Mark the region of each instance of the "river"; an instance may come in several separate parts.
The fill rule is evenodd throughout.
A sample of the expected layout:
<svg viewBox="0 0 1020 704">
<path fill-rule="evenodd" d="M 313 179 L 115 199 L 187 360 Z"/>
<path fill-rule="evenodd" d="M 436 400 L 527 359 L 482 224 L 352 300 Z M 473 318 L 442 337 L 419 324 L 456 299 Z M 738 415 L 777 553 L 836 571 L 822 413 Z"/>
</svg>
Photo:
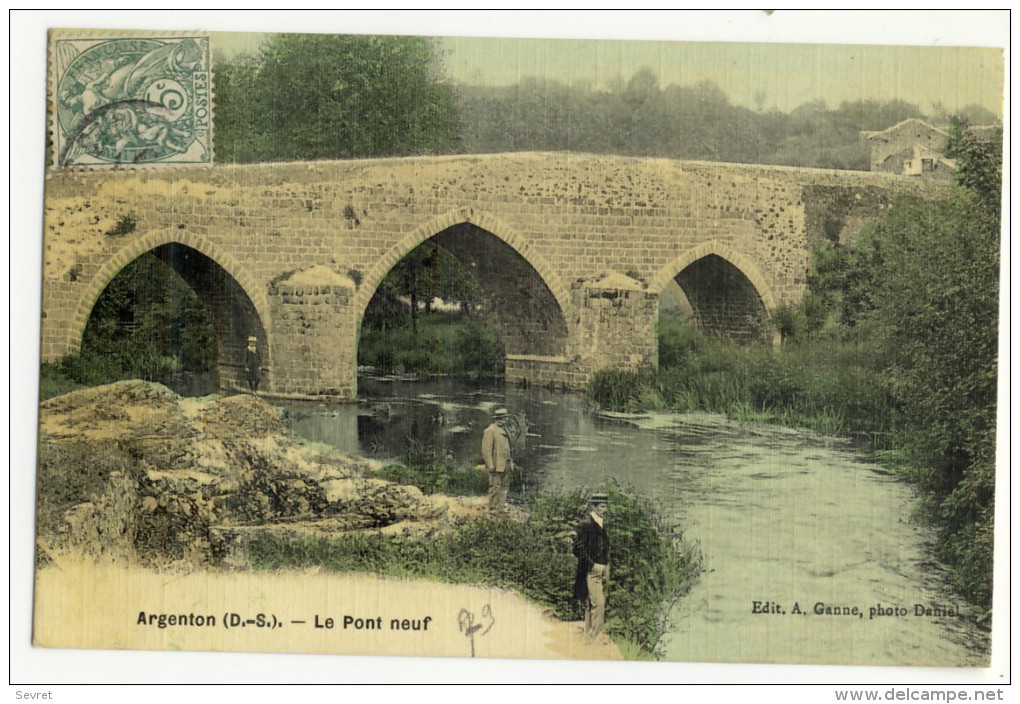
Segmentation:
<svg viewBox="0 0 1020 704">
<path fill-rule="evenodd" d="M 687 538 L 700 543 L 706 570 L 690 593 L 673 608 L 661 646 L 663 659 L 683 661 L 891 665 L 956 667 L 988 665 L 988 633 L 974 624 L 965 605 L 946 585 L 942 572 L 925 554 L 926 531 L 909 519 L 914 501 L 912 490 L 879 466 L 866 462 L 846 441 L 775 426 L 743 426 L 713 414 L 620 414 L 608 417 L 592 413 L 579 398 L 537 389 L 482 387 L 447 379 L 424 381 L 361 378 L 358 403 L 332 406 L 293 404 L 285 406 L 292 429 L 302 437 L 367 457 L 400 459 L 410 447 L 435 449 L 459 467 L 478 464 L 480 438 L 494 408 L 502 406 L 527 418 L 528 429 L 513 449 L 521 474 L 510 501 L 522 501 L 532 491 L 573 491 L 616 481 L 650 500 L 663 519 L 680 524 Z"/>
</svg>

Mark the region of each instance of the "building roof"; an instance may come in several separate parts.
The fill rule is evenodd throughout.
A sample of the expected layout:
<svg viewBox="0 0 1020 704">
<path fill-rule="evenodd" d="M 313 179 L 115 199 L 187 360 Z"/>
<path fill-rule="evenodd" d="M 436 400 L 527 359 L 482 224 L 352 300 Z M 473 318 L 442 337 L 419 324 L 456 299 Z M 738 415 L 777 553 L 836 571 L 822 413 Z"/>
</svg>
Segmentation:
<svg viewBox="0 0 1020 704">
<path fill-rule="evenodd" d="M 924 121 L 917 118 L 908 118 L 890 127 L 883 130 L 873 131 L 862 131 L 862 133 L 868 140 L 878 136 L 897 131 L 909 123 L 914 123 L 930 130 L 948 137 L 948 133 Z"/>
</svg>

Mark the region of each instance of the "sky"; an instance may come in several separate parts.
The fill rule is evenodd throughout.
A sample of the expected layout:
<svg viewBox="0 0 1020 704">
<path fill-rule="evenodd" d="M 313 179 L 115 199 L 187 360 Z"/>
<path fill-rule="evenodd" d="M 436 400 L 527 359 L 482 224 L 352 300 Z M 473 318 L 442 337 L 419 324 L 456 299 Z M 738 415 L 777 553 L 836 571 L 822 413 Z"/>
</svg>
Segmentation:
<svg viewBox="0 0 1020 704">
<path fill-rule="evenodd" d="M 571 83 L 581 81 L 603 89 L 619 80 L 627 81 L 640 68 L 649 68 L 659 76 L 661 88 L 671 84 L 690 86 L 706 80 L 715 83 L 737 104 L 749 107 L 777 108 L 785 112 L 818 98 L 835 108 L 841 101 L 902 99 L 928 109 L 937 100 L 952 110 L 974 102 L 1002 116 L 1003 55 L 1000 50 L 986 48 L 734 43 L 445 38 L 447 72 L 455 79 L 466 83 L 507 85 L 531 75 Z"/>
<path fill-rule="evenodd" d="M 296 24 L 295 31 L 406 33 L 441 37 L 447 75 L 454 81 L 479 85 L 510 85 L 530 76 L 604 88 L 619 80 L 625 81 L 643 67 L 656 72 L 662 88 L 670 84 L 689 86 L 708 80 L 719 86 L 737 105 L 789 111 L 809 101 L 822 100 L 832 109 L 844 101 L 902 99 L 928 112 L 939 102 L 951 113 L 969 104 L 978 104 L 1003 117 L 1004 53 L 994 46 L 1002 20 L 997 14 L 924 12 L 780 13 L 768 15 L 762 12 L 698 13 L 662 13 L 664 31 L 645 31 L 649 39 L 627 40 L 618 37 L 642 35 L 627 30 L 625 19 L 643 16 L 635 11 L 612 16 L 622 21 L 616 30 L 592 19 L 607 19 L 597 13 L 571 27 L 543 28 L 545 36 L 564 35 L 556 38 L 534 37 L 536 23 L 520 23 L 522 12 L 506 15 L 506 23 L 446 25 L 442 22 L 367 24 L 358 27 Z M 215 36 L 214 43 L 225 56 L 253 51 L 269 34 Z M 729 39 L 745 37 L 756 41 L 689 41 L 700 37 Z M 745 32 L 724 31 L 738 20 L 746 24 Z M 684 41 L 661 41 L 664 34 Z M 443 30 L 464 33 L 455 37 Z M 762 38 L 779 40 L 762 44 Z"/>
</svg>

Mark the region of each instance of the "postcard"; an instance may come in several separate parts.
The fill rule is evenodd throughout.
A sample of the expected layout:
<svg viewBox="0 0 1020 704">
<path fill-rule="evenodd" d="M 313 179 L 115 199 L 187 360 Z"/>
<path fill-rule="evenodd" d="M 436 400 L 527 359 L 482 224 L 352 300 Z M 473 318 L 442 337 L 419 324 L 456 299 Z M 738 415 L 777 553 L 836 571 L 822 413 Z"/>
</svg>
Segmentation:
<svg viewBox="0 0 1020 704">
<path fill-rule="evenodd" d="M 995 609 L 1009 602 L 993 589 L 1002 185 L 1004 53 L 995 47 L 550 39 L 383 34 L 52 28 L 49 33 L 43 226 L 33 642 L 37 648 L 945 668 L 989 668 Z"/>
</svg>

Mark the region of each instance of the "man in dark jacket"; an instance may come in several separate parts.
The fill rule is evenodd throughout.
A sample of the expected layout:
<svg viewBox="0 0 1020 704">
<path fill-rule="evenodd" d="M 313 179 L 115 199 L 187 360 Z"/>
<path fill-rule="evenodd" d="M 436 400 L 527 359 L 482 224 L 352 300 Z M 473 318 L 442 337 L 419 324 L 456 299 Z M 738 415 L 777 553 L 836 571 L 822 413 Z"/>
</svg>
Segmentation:
<svg viewBox="0 0 1020 704">
<path fill-rule="evenodd" d="M 251 335 L 248 339 L 248 344 L 245 353 L 245 370 L 250 391 L 253 395 L 257 392 L 261 376 L 261 359 L 257 347 L 257 337 Z"/>
<path fill-rule="evenodd" d="M 578 527 L 574 541 L 573 552 L 578 561 L 573 595 L 580 600 L 584 613 L 585 633 L 593 637 L 601 633 L 604 624 L 606 603 L 605 588 L 609 575 L 609 543 L 604 524 L 607 516 L 608 498 L 606 494 L 599 493 L 592 495 L 589 501 L 589 514 Z"/>
</svg>

